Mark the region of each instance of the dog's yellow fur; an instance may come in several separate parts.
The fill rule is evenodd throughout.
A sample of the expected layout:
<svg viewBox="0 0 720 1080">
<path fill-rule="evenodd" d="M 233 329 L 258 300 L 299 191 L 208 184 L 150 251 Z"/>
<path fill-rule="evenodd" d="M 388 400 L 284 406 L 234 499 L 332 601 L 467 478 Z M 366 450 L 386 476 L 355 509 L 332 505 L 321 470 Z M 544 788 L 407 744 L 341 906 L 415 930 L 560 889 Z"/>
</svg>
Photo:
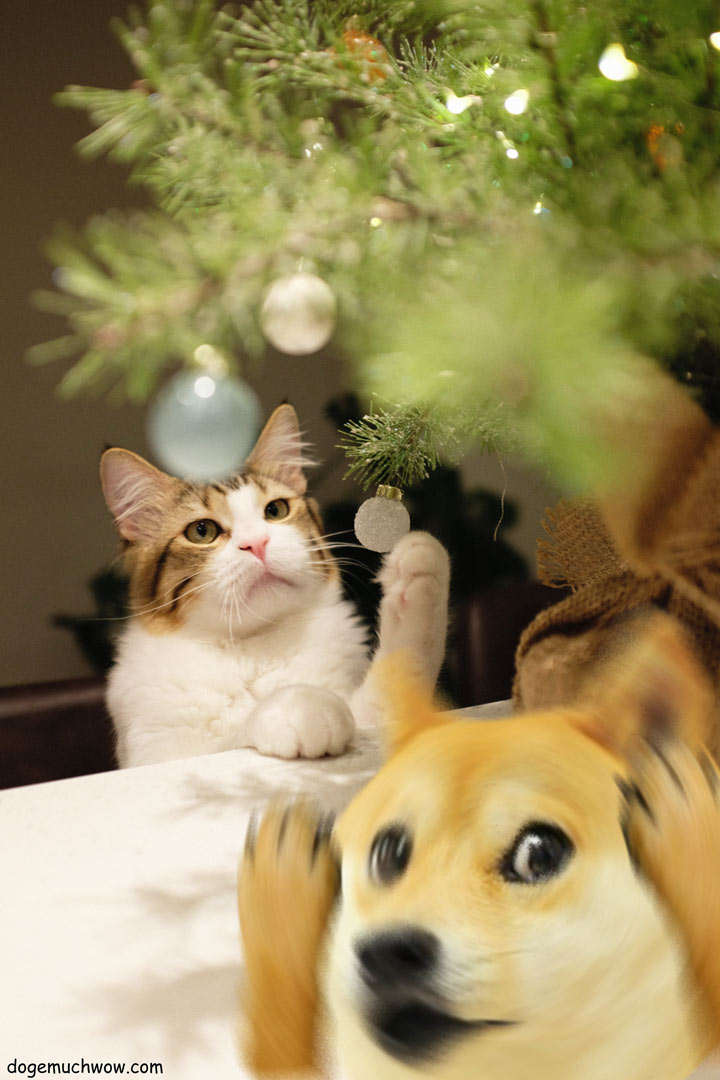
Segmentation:
<svg viewBox="0 0 720 1080">
<path fill-rule="evenodd" d="M 391 727 L 389 761 L 344 812 L 330 843 L 321 842 L 310 865 L 315 822 L 306 806 L 268 812 L 241 869 L 238 895 L 249 982 L 249 1061 L 255 1073 L 328 1072 L 320 1039 L 325 1034 L 347 1080 L 471 1080 L 683 1080 L 720 1040 L 720 813 L 717 770 L 702 748 L 712 707 L 712 693 L 672 622 L 659 616 L 634 632 L 628 646 L 578 708 L 483 722 L 462 722 L 435 711 L 421 689 L 402 671 L 390 679 Z M 360 945 L 409 928 L 438 942 L 441 957 L 431 989 L 455 1020 L 500 1022 L 497 1026 L 464 1030 L 416 1055 L 397 1054 L 379 1039 L 374 984 L 358 970 Z M 566 863 L 536 884 L 507 878 L 506 864 L 527 824 L 541 822 L 563 831 L 573 847 Z M 409 859 L 392 881 L 381 882 L 369 872 L 374 839 L 398 822 L 413 841 Z M 341 894 L 333 907 L 334 853 L 341 859 Z M 408 986 L 410 998 L 426 1002 L 426 989 Z"/>
</svg>

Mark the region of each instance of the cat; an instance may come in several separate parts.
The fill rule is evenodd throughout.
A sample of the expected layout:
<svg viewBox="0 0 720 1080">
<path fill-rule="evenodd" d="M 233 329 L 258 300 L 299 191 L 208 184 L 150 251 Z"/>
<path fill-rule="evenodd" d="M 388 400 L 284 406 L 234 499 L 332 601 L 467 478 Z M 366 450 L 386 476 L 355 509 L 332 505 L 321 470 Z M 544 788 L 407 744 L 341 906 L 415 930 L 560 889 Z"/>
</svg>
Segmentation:
<svg viewBox="0 0 720 1080">
<path fill-rule="evenodd" d="M 340 755 L 351 745 L 356 727 L 375 726 L 381 706 L 373 696 L 367 633 L 352 605 L 343 597 L 339 572 L 314 499 L 307 495 L 306 459 L 294 408 L 284 403 L 271 414 L 242 472 L 223 483 L 198 483 L 172 478 L 129 450 L 106 449 L 101 462 L 102 491 L 125 545 L 132 614 L 119 639 L 116 659 L 108 678 L 107 701 L 116 732 L 116 756 L 121 769 L 248 746 L 266 755 L 288 759 Z M 385 558 L 378 578 L 382 587 L 378 640 L 373 660 L 401 648 L 407 651 L 433 683 L 444 658 L 450 565 L 446 551 L 429 533 L 409 532 Z"/>
</svg>

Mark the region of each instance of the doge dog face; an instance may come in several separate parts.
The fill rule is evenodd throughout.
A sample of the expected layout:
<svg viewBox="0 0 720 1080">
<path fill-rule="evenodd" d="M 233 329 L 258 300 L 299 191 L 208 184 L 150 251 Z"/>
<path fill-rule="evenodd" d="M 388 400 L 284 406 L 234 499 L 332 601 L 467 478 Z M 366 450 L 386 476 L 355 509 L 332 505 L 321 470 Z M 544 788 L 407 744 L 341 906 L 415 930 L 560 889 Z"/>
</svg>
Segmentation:
<svg viewBox="0 0 720 1080">
<path fill-rule="evenodd" d="M 329 1000 L 335 1013 L 344 1068 L 348 1076 L 404 1077 L 422 1075 L 444 1077 L 605 1076 L 592 1065 L 593 1040 L 616 1041 L 615 1065 L 633 1061 L 633 1043 L 648 1025 L 658 1026 L 656 1076 L 674 1075 L 664 1069 L 672 1057 L 680 1074 L 691 1053 L 676 1018 L 683 1015 L 680 962 L 652 896 L 636 871 L 623 835 L 623 760 L 582 731 L 582 715 L 553 713 L 493 722 L 455 722 L 430 728 L 402 747 L 346 811 L 336 831 L 342 856 L 342 899 L 330 946 Z M 662 1034 L 663 1009 L 668 1012 L 668 1037 Z M 580 1072 L 562 1071 L 567 1060 Z"/>
</svg>

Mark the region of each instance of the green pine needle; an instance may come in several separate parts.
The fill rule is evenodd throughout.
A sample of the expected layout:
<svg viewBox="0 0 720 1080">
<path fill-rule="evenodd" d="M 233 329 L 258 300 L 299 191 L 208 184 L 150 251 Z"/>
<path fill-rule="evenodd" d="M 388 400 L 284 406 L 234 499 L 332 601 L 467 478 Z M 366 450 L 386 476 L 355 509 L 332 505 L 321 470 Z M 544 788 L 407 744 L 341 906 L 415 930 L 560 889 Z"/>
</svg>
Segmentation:
<svg viewBox="0 0 720 1080">
<path fill-rule="evenodd" d="M 440 462 L 441 458 L 454 459 L 458 449 L 458 439 L 451 427 L 438 421 L 430 407 L 414 406 L 409 408 L 383 409 L 367 414 L 359 421 L 349 421 L 346 426 L 346 435 L 340 445 L 352 463 L 344 476 L 356 478 L 364 490 L 373 485 L 388 484 L 405 489 L 425 478 Z"/>
</svg>

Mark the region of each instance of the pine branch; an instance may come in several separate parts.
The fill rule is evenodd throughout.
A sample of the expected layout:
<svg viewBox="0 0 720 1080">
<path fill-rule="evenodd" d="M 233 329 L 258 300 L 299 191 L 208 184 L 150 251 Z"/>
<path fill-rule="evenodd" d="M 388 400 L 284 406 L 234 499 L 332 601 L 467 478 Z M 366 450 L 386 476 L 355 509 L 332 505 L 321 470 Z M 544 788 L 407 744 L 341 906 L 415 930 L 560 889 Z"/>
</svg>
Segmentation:
<svg viewBox="0 0 720 1080">
<path fill-rule="evenodd" d="M 535 42 L 546 58 L 552 95 L 557 111 L 558 122 L 565 140 L 565 149 L 571 161 L 577 158 L 577 148 L 574 131 L 570 119 L 567 93 L 559 65 L 556 46 L 557 34 L 551 25 L 544 0 L 532 0 L 532 9 L 536 18 L 537 31 Z"/>
<path fill-rule="evenodd" d="M 438 422 L 430 406 L 414 406 L 409 408 L 383 409 L 367 414 L 359 421 L 349 421 L 346 426 L 346 435 L 340 446 L 352 462 L 344 477 L 355 477 L 366 490 L 370 485 L 389 484 L 405 489 L 425 478 L 439 464 L 441 456 L 453 459 L 458 451 L 458 439 L 452 427 Z"/>
</svg>

